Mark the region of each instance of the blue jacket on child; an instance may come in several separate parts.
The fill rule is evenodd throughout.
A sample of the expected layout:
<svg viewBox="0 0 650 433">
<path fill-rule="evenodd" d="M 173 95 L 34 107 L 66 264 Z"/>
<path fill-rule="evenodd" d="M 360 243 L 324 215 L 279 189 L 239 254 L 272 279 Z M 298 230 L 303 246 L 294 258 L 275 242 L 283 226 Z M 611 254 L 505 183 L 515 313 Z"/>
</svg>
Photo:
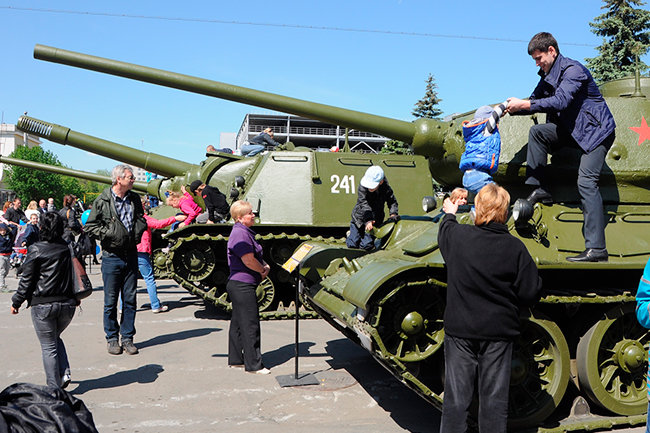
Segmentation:
<svg viewBox="0 0 650 433">
<path fill-rule="evenodd" d="M 484 131 L 488 123 L 488 118 L 482 122 L 477 124 L 469 125 L 469 121 L 463 121 L 463 134 L 466 145 L 465 150 L 461 157 L 459 168 L 464 171 L 473 169 L 488 173 L 493 175 L 497 170 L 500 156 L 501 138 L 498 129 L 495 129 L 493 133 L 486 136 Z"/>
</svg>

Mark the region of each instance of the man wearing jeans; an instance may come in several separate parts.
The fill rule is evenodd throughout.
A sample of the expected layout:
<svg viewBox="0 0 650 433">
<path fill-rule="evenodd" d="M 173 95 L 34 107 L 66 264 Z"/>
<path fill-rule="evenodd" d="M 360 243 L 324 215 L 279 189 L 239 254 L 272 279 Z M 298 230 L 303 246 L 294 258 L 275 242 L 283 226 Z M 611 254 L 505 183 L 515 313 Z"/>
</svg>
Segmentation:
<svg viewBox="0 0 650 433">
<path fill-rule="evenodd" d="M 138 260 L 136 246 L 147 227 L 141 202 L 139 196 L 131 191 L 135 179 L 132 168 L 127 165 L 118 165 L 112 169 L 112 186 L 104 190 L 95 201 L 85 226 L 85 230 L 89 236 L 100 240 L 103 252 L 101 265 L 104 288 L 104 316 L 103 320 L 109 354 L 120 355 L 123 350 L 132 355 L 137 354 L 138 350 L 133 343 L 133 338 L 136 331 L 134 325 L 137 306 L 136 299 Z M 123 301 L 121 321 L 117 321 L 117 304 L 120 293 Z M 118 340 L 121 333 L 121 346 Z"/>
<path fill-rule="evenodd" d="M 585 250 L 576 256 L 565 257 L 570 262 L 599 262 L 608 260 L 605 235 L 605 218 L 603 203 L 598 184 L 606 156 L 615 139 L 615 120 L 588 69 L 578 62 L 561 55 L 557 42 L 551 33 L 541 32 L 533 37 L 528 46 L 528 52 L 540 68 L 539 74 L 541 78 L 530 99 L 508 98 L 507 112 L 514 114 L 547 113 L 547 123 L 534 125 L 530 128 L 527 152 L 527 175 L 526 184 L 535 188 L 527 199 L 532 203 L 552 204 L 553 200 L 549 190 L 546 169 L 548 154 L 560 146 L 578 147 L 581 152 L 577 184 L 584 215 L 583 233 L 585 240 Z"/>
</svg>

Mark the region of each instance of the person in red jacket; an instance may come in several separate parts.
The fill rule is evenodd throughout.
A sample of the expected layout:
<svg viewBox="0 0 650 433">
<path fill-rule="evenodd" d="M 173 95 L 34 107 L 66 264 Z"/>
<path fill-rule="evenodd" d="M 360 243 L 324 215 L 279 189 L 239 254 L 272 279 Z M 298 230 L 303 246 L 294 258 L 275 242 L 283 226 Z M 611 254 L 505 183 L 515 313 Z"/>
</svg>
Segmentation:
<svg viewBox="0 0 650 433">
<path fill-rule="evenodd" d="M 164 228 L 176 222 L 183 222 L 187 217 L 186 215 L 176 215 L 162 220 L 158 220 L 146 214 L 144 216 L 147 223 L 147 229 L 143 234 L 140 242 L 137 246 L 138 264 L 140 272 L 146 284 L 147 291 L 150 299 L 152 313 L 159 313 L 168 311 L 168 306 L 162 305 L 157 295 L 157 288 L 155 280 L 151 258 L 152 248 L 152 237 L 151 230 Z"/>
</svg>

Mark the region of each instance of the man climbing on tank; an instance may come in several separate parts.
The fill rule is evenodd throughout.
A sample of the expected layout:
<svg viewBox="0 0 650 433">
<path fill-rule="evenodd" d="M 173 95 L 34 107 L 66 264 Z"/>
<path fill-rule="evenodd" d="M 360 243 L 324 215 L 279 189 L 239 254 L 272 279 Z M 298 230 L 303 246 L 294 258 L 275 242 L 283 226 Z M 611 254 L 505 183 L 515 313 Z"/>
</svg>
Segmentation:
<svg viewBox="0 0 650 433">
<path fill-rule="evenodd" d="M 584 215 L 583 233 L 585 240 L 585 250 L 577 256 L 566 257 L 569 262 L 599 262 L 608 260 L 605 237 L 605 217 L 598 182 L 606 155 L 615 138 L 615 121 L 607 105 L 588 69 L 580 63 L 561 55 L 556 39 L 550 33 L 542 32 L 533 36 L 528 46 L 528 52 L 539 67 L 540 80 L 529 100 L 508 97 L 507 113 L 516 115 L 542 112 L 547 114 L 547 123 L 534 125 L 530 130 L 527 153 L 527 175 L 526 184 L 535 188 L 527 199 L 532 203 L 553 204 L 545 174 L 548 154 L 559 146 L 578 146 L 582 152 L 579 165 L 577 183 Z"/>
<path fill-rule="evenodd" d="M 272 128 L 267 127 L 258 135 L 251 140 L 249 144 L 243 145 L 241 149 L 243 156 L 254 156 L 258 154 L 264 150 L 266 145 L 275 147 L 281 144 L 273 139 L 274 133 Z"/>
<path fill-rule="evenodd" d="M 374 248 L 374 236 L 370 233 L 373 227 L 382 225 L 385 216 L 384 209 L 384 205 L 388 206 L 391 221 L 398 219 L 398 204 L 393 191 L 388 182 L 381 167 L 373 165 L 367 169 L 360 182 L 357 201 L 351 215 L 350 231 L 345 244 L 350 248 L 360 248 L 369 251 Z"/>
</svg>

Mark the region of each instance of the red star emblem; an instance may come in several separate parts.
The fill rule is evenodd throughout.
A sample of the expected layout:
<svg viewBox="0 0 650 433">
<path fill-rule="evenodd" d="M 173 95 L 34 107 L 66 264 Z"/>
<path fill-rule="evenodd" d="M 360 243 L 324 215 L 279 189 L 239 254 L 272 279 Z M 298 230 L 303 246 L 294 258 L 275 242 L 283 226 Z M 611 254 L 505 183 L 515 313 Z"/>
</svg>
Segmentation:
<svg viewBox="0 0 650 433">
<path fill-rule="evenodd" d="M 646 140 L 650 140 L 650 127 L 647 123 L 643 115 L 642 118 L 642 122 L 640 127 L 630 127 L 628 128 L 639 134 L 639 137 L 637 145 L 639 146 Z"/>
</svg>

